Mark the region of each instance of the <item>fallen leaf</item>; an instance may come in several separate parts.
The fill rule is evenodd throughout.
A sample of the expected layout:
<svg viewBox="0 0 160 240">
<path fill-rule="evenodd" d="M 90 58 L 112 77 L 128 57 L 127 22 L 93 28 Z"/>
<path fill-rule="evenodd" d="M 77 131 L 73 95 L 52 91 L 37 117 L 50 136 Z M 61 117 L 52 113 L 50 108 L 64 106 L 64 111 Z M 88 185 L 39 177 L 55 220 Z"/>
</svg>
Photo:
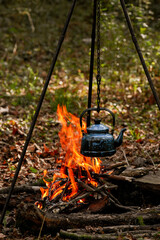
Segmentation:
<svg viewBox="0 0 160 240">
<path fill-rule="evenodd" d="M 7 236 L 2 233 L 0 233 L 0 239 L 3 239 Z"/>
</svg>

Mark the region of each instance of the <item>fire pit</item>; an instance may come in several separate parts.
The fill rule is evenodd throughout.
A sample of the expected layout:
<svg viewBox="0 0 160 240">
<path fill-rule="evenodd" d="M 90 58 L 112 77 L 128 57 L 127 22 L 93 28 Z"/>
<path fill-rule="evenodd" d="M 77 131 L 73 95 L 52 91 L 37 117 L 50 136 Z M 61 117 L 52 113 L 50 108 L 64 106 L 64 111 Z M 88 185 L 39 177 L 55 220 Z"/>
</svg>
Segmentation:
<svg viewBox="0 0 160 240">
<path fill-rule="evenodd" d="M 44 176 L 43 180 L 46 184 L 46 188 L 40 188 L 42 195 L 42 200 L 36 203 L 38 208 L 42 209 L 56 213 L 64 213 L 69 212 L 69 213 L 87 209 L 93 212 L 100 212 L 111 202 L 120 207 L 119 201 L 114 198 L 110 192 L 110 190 L 118 187 L 104 180 L 106 178 L 112 177 L 114 170 L 108 170 L 107 167 L 103 166 L 101 160 L 95 157 L 94 158 L 83 156 L 80 152 L 80 147 L 82 135 L 81 130 L 79 123 L 79 118 L 75 116 L 68 112 L 65 106 L 58 106 L 57 113 L 59 122 L 61 123 L 62 127 L 59 133 L 59 136 L 62 149 L 60 154 L 62 160 L 57 160 L 58 163 L 61 164 L 60 169 L 57 169 L 54 173 L 51 181 L 47 181 L 46 179 L 48 171 L 44 169 Z M 83 128 L 86 129 L 86 125 L 83 121 Z"/>
<path fill-rule="evenodd" d="M 45 188 L 40 188 L 42 196 L 40 200 L 35 203 L 35 205 L 21 203 L 16 214 L 17 226 L 23 231 L 29 231 L 32 225 L 32 233 L 39 233 L 39 228 L 43 229 L 43 234 L 48 232 L 54 235 L 60 231 L 61 238 L 78 239 L 90 239 L 117 239 L 117 235 L 121 236 L 128 233 L 141 236 L 151 236 L 156 233 L 160 226 L 160 206 L 144 209 L 140 209 L 141 203 L 137 201 L 135 206 L 131 206 L 133 197 L 132 195 L 137 191 L 135 198 L 140 198 L 138 194 L 142 194 L 142 190 L 134 185 L 135 178 L 119 175 L 125 168 L 126 162 L 124 161 L 108 165 L 104 165 L 99 158 L 92 158 L 83 156 L 80 152 L 81 130 L 79 124 L 79 119 L 75 116 L 68 112 L 65 106 L 62 107 L 58 106 L 57 112 L 59 121 L 62 126 L 59 135 L 62 149 L 60 154 L 61 160 L 57 159 L 57 169 L 55 170 L 51 181 L 46 180 L 53 171 L 44 170 L 44 182 L 47 184 Z M 127 195 L 126 199 L 129 201 L 129 205 L 122 205 L 120 201 L 124 195 Z M 158 202 L 157 190 L 154 199 L 157 199 L 156 205 Z M 154 192 L 149 200 L 153 199 Z M 120 195 L 114 193 L 120 191 Z M 121 196 L 121 199 L 119 200 L 117 196 Z M 145 193 L 141 198 L 145 198 Z M 148 206 L 152 203 L 149 201 Z M 84 128 L 85 123 L 83 122 Z"/>
</svg>

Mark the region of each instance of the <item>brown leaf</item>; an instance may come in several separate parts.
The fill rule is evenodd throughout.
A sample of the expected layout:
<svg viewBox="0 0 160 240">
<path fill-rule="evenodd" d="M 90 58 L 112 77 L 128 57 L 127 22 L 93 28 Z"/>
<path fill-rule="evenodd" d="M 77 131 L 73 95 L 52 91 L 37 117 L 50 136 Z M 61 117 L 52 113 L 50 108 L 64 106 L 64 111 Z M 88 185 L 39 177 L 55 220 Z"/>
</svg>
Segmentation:
<svg viewBox="0 0 160 240">
<path fill-rule="evenodd" d="M 28 152 L 35 152 L 36 148 L 37 147 L 33 144 L 27 147 L 29 148 L 28 149 L 27 148 Z"/>
<path fill-rule="evenodd" d="M 108 197 L 107 196 L 98 200 L 96 200 L 89 205 L 88 210 L 89 210 L 93 213 L 97 213 L 102 211 L 105 207 L 108 201 Z"/>
</svg>

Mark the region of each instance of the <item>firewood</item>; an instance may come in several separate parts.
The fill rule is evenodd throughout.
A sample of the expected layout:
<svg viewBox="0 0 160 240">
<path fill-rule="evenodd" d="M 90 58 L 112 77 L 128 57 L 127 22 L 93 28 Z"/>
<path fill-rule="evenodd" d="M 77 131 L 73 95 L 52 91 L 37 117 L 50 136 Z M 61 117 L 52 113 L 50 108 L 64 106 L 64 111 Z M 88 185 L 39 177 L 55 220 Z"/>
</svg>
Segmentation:
<svg viewBox="0 0 160 240">
<path fill-rule="evenodd" d="M 138 178 L 139 178 L 148 174 L 150 172 L 148 171 L 152 169 L 150 168 L 144 167 L 134 168 L 133 166 L 131 167 L 127 167 L 123 172 L 123 176 Z"/>
<path fill-rule="evenodd" d="M 135 209 L 132 207 L 130 207 L 122 205 L 117 203 L 112 199 L 110 198 L 111 203 L 113 204 L 118 208 L 124 211 L 132 211 Z"/>
<path fill-rule="evenodd" d="M 117 236 L 112 236 L 109 234 L 110 235 L 106 234 L 95 234 L 97 235 L 82 233 L 72 233 L 67 231 L 61 230 L 60 231 L 60 237 L 64 238 L 64 239 L 68 238 L 66 239 L 82 240 L 116 240 L 117 238 Z"/>
<path fill-rule="evenodd" d="M 104 227 L 120 225 L 141 225 L 160 224 L 160 206 L 148 209 L 136 210 L 130 212 L 118 214 L 89 214 L 86 212 L 66 214 L 61 214 L 45 213 L 32 204 L 25 204 L 21 203 L 18 208 L 16 214 L 16 223 L 19 228 L 23 231 L 33 231 L 38 233 L 45 215 L 46 215 L 43 230 L 43 232 L 49 232 L 53 234 L 61 229 L 65 230 L 69 228 L 83 228 L 89 225 L 93 227 L 103 226 Z"/>
<path fill-rule="evenodd" d="M 134 181 L 137 185 L 143 189 L 149 190 L 150 191 L 155 192 L 160 194 L 160 170 L 156 171 L 153 171 L 151 172 L 147 175 L 140 178 L 134 180 Z"/>
<path fill-rule="evenodd" d="M 135 231 L 138 230 L 152 230 L 159 231 L 160 229 L 160 224 L 155 224 L 153 225 L 122 225 L 102 227 L 97 227 L 97 228 L 89 226 L 85 227 L 86 232 L 91 232 L 102 233 L 106 233 L 117 232 L 121 231 L 123 232 L 135 230 Z M 74 229 L 74 231 L 79 231 L 80 233 L 81 229 Z M 70 230 L 73 231 L 73 229 Z"/>
<path fill-rule="evenodd" d="M 31 193 L 39 192 L 40 190 L 40 186 L 23 185 L 19 185 L 21 186 L 15 186 L 13 192 L 14 193 L 26 192 Z M 5 187 L 0 189 L 0 194 L 7 194 L 9 192 L 10 188 L 11 187 Z"/>
<path fill-rule="evenodd" d="M 94 188 L 89 186 L 90 185 L 86 184 L 79 179 L 77 179 L 77 181 L 81 187 L 82 187 L 87 191 L 91 192 L 94 191 Z"/>
<path fill-rule="evenodd" d="M 112 164 L 111 164 L 107 166 L 103 166 L 104 170 L 111 170 L 116 168 L 122 166 L 126 165 L 126 161 L 121 161 L 123 162 L 119 162 Z"/>
<path fill-rule="evenodd" d="M 96 240 L 117 240 L 119 235 L 119 237 L 123 237 L 124 240 L 131 239 L 137 239 L 137 237 L 151 237 L 155 235 L 156 233 L 156 231 L 146 230 L 145 231 L 143 230 L 127 232 L 119 233 L 120 234 L 116 233 L 104 234 L 105 233 L 101 234 L 89 233 L 91 234 L 82 231 L 78 232 L 75 232 L 60 230 L 60 237 L 67 238 L 75 240 L 91 240 L 89 239 Z M 129 236 L 133 238 L 128 238 Z"/>
<path fill-rule="evenodd" d="M 115 175 L 103 174 L 98 174 L 99 177 L 105 178 L 118 181 L 123 181 L 132 182 L 134 178 L 130 177 L 120 176 Z M 97 176 L 97 174 L 93 173 L 93 176 Z"/>
</svg>

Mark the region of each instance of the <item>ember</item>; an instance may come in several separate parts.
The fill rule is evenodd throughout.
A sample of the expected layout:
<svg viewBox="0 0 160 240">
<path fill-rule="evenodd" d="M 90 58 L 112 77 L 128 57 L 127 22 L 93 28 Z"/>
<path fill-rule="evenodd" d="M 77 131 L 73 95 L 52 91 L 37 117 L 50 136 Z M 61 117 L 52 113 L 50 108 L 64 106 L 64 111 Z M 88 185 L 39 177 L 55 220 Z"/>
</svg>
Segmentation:
<svg viewBox="0 0 160 240">
<path fill-rule="evenodd" d="M 53 209 L 55 204 L 59 199 L 63 202 L 67 202 L 72 200 L 76 198 L 76 203 L 80 205 L 81 204 L 87 204 L 87 199 L 85 195 L 90 198 L 93 197 L 93 191 L 95 194 L 95 188 L 98 189 L 99 183 L 95 176 L 100 173 L 100 166 L 101 160 L 98 158 L 92 158 L 83 156 L 80 152 L 80 148 L 82 135 L 81 128 L 79 122 L 79 118 L 75 116 L 68 112 L 65 106 L 60 107 L 58 104 L 57 112 L 58 118 L 62 126 L 62 127 L 59 133 L 59 136 L 62 149 L 62 155 L 64 152 L 64 160 L 57 160 L 61 163 L 61 167 L 59 172 L 55 172 L 53 176 L 53 180 L 50 182 L 46 181 L 45 178 L 47 174 L 47 170 L 44 170 L 44 179 L 43 179 L 46 184 L 47 188 L 40 188 L 42 195 L 42 202 L 35 203 L 39 208 L 43 208 L 43 202 L 47 202 L 53 203 Z M 91 193 L 89 194 L 84 194 L 84 189 L 88 191 Z M 83 121 L 83 129 L 85 132 L 86 125 Z"/>
</svg>

